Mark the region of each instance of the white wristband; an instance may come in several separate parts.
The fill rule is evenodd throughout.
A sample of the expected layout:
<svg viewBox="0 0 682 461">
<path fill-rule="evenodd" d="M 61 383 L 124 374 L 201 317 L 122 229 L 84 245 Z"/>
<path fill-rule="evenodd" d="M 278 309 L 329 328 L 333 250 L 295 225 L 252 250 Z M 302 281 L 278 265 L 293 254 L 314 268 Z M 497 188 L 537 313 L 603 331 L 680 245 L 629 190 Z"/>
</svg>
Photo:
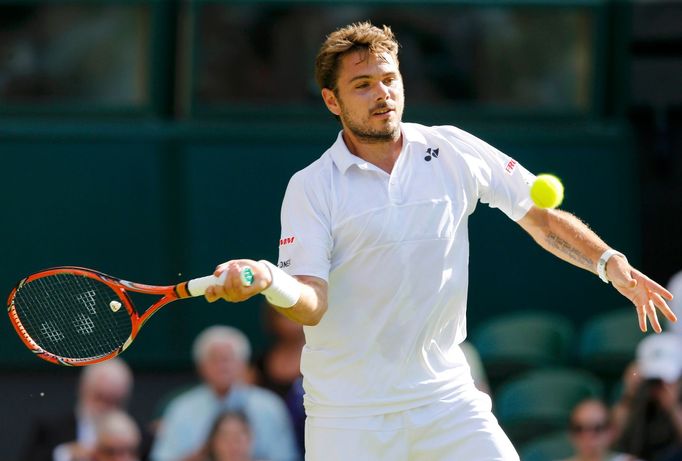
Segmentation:
<svg viewBox="0 0 682 461">
<path fill-rule="evenodd" d="M 619 255 L 623 257 L 627 262 L 627 258 L 621 253 L 615 250 L 611 249 L 607 249 L 601 256 L 597 264 L 597 272 L 601 280 L 606 283 L 609 283 L 606 272 L 606 265 L 608 261 L 611 257 L 615 255 Z"/>
<path fill-rule="evenodd" d="M 297 303 L 301 295 L 301 284 L 294 278 L 270 262 L 262 259 L 260 262 L 266 265 L 271 274 L 272 282 L 270 286 L 261 292 L 271 304 L 281 308 L 290 308 Z"/>
</svg>

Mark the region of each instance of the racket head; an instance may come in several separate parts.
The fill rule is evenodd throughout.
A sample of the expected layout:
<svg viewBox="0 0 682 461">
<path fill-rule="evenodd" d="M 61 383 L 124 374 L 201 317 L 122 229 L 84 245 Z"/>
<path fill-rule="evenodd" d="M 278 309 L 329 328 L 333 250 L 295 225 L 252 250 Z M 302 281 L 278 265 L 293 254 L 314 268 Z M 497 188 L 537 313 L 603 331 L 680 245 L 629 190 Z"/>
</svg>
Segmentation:
<svg viewBox="0 0 682 461">
<path fill-rule="evenodd" d="M 81 366 L 99 362 L 112 358 L 119 354 L 131 343 L 140 327 L 140 319 L 119 279 L 89 269 L 74 267 L 58 267 L 41 271 L 22 279 L 11 292 L 8 299 L 8 312 L 11 323 L 24 344 L 37 356 L 49 362 L 72 366 Z"/>
</svg>

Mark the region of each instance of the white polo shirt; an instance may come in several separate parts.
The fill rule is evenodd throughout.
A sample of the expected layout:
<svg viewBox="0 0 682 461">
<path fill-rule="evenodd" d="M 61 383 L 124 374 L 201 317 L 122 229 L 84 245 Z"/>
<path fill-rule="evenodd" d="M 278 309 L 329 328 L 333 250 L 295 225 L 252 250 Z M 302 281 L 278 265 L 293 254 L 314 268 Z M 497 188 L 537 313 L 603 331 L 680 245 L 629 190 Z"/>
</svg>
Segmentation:
<svg viewBox="0 0 682 461">
<path fill-rule="evenodd" d="M 433 402 L 456 391 L 459 386 L 471 381 L 469 369 L 458 344 L 465 339 L 469 249 L 467 220 L 479 201 L 500 209 L 513 220 L 521 219 L 530 208 L 529 186 L 535 177 L 507 156 L 472 135 L 452 126 L 428 127 L 410 123 L 402 123 L 403 147 L 391 174 L 350 153 L 340 133 L 335 143 L 316 161 L 291 177 L 282 206 L 279 266 L 292 275 L 312 275 L 328 281 L 328 310 L 318 325 L 304 328 L 306 340 L 301 363 L 304 380 L 306 412 L 312 416 L 366 416 L 401 411 Z"/>
</svg>

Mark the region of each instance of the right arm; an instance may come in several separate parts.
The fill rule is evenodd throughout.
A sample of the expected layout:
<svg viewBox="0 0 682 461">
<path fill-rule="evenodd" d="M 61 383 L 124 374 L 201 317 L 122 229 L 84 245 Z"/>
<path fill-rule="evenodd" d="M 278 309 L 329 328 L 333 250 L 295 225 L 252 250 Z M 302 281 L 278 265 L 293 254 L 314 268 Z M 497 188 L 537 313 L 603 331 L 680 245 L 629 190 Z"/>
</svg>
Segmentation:
<svg viewBox="0 0 682 461">
<path fill-rule="evenodd" d="M 262 263 L 253 260 L 242 259 L 238 260 L 232 260 L 219 265 L 213 275 L 220 276 L 224 271 L 228 274 L 223 285 L 209 287 L 205 294 L 207 301 L 213 302 L 221 298 L 230 302 L 240 302 L 260 293 L 271 285 L 272 279 L 269 269 Z M 300 284 L 301 293 L 297 303 L 287 309 L 271 304 L 276 310 L 288 318 L 303 325 L 310 326 L 317 325 L 327 310 L 327 282 L 323 279 L 312 276 L 295 276 L 294 283 Z M 241 282 L 240 274 L 243 267 L 250 267 L 254 274 L 254 284 L 248 287 L 244 287 Z"/>
</svg>

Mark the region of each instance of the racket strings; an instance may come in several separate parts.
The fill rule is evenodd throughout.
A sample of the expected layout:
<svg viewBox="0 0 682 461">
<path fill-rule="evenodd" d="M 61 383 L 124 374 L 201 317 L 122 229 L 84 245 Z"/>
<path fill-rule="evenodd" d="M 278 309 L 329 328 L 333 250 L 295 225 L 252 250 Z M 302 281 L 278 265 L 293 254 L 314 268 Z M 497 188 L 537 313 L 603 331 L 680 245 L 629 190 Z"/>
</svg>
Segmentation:
<svg viewBox="0 0 682 461">
<path fill-rule="evenodd" d="M 121 301 L 117 292 L 102 282 L 80 275 L 62 273 L 38 278 L 24 284 L 17 292 L 15 298 L 16 313 L 28 335 L 40 348 L 54 355 L 66 358 L 84 359 L 100 357 L 120 348 L 130 336 L 132 329 L 132 322 L 126 310 L 122 308 L 115 313 L 110 307 L 111 301 Z"/>
</svg>

